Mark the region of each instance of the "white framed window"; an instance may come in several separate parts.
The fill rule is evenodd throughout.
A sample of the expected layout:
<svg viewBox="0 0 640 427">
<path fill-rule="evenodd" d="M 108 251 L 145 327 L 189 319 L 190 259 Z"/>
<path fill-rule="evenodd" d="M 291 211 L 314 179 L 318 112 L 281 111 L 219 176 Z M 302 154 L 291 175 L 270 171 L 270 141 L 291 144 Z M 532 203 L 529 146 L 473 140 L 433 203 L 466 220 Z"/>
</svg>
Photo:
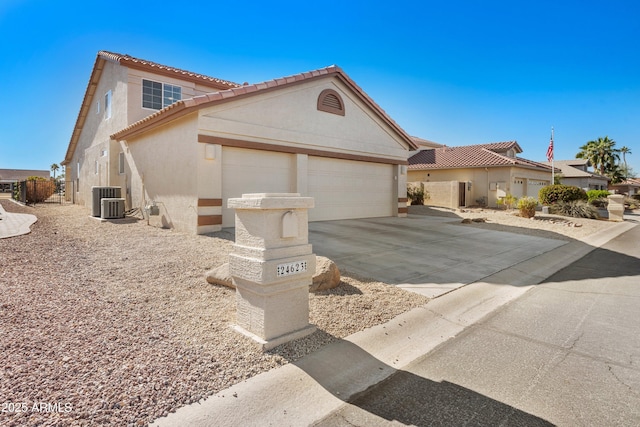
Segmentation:
<svg viewBox="0 0 640 427">
<path fill-rule="evenodd" d="M 107 119 L 111 118 L 112 109 L 111 104 L 112 106 L 112 92 L 110 89 L 105 95 L 104 105 L 105 117 Z"/>
<path fill-rule="evenodd" d="M 118 173 L 120 174 L 124 174 L 125 172 L 125 159 L 124 152 L 120 152 L 119 154 L 118 161 Z"/>
<path fill-rule="evenodd" d="M 94 172 L 97 176 L 99 173 L 99 162 L 97 159 L 95 162 L 94 168 Z"/>
<path fill-rule="evenodd" d="M 181 100 L 181 87 L 169 84 L 143 79 L 142 82 L 142 104 L 143 108 L 159 110 Z"/>
<path fill-rule="evenodd" d="M 100 100 L 96 101 L 96 114 L 100 114 L 100 101 L 98 101 Z"/>
<path fill-rule="evenodd" d="M 101 152 L 101 157 L 106 157 L 107 155 L 107 151 L 106 149 L 102 149 Z"/>
</svg>

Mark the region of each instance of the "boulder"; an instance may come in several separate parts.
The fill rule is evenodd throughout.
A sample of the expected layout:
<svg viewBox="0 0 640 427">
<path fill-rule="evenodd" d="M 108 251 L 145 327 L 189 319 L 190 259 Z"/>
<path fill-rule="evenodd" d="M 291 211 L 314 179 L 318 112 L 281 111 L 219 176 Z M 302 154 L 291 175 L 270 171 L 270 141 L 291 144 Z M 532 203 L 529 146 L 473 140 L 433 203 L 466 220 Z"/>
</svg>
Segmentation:
<svg viewBox="0 0 640 427">
<path fill-rule="evenodd" d="M 340 282 L 340 274 L 339 270 L 334 262 L 326 257 L 316 256 L 316 271 L 313 277 L 312 284 L 309 289 L 312 292 L 322 291 L 334 288 L 338 286 Z"/>
<path fill-rule="evenodd" d="M 229 263 L 225 263 L 218 267 L 213 269 L 206 273 L 206 279 L 208 283 L 220 285 L 229 287 L 235 289 L 235 286 L 232 281 L 229 268 Z"/>
<path fill-rule="evenodd" d="M 338 286 L 340 282 L 340 273 L 335 263 L 326 257 L 316 256 L 316 271 L 313 277 L 312 283 L 309 289 L 312 292 L 320 291 L 334 288 Z M 206 273 L 206 279 L 208 283 L 226 286 L 235 289 L 229 270 L 229 263 L 224 264 L 211 270 Z"/>
</svg>

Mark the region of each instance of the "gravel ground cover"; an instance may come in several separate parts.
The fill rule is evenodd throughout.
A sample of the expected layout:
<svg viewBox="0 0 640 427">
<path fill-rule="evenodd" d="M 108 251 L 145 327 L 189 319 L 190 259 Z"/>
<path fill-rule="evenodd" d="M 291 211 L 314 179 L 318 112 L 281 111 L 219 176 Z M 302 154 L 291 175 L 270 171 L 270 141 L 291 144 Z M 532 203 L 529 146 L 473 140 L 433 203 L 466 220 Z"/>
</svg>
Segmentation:
<svg viewBox="0 0 640 427">
<path fill-rule="evenodd" d="M 426 298 L 377 282 L 355 277 L 344 271 L 342 283 L 337 289 L 310 295 L 310 320 L 319 330 L 310 336 L 262 354 L 254 344 L 231 329 L 235 314 L 234 290 L 206 283 L 204 276 L 206 271 L 227 261 L 232 242 L 215 236 L 194 236 L 147 226 L 145 221 L 134 219 L 102 222 L 89 218 L 87 208 L 71 205 L 42 205 L 27 208 L 2 199 L 5 211 L 35 214 L 38 218 L 30 234 L 0 240 L 0 325 L 2 362 L 0 366 L 0 426 L 144 425 L 179 408 L 267 370 L 297 359 L 332 341 L 391 319 L 403 312 L 426 303 Z"/>
</svg>

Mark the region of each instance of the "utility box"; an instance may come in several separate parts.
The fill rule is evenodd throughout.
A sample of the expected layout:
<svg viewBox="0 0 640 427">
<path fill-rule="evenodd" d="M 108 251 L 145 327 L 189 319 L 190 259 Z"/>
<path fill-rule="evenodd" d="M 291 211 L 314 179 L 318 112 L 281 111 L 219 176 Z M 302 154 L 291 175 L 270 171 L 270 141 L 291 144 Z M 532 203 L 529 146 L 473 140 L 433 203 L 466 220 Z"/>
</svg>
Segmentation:
<svg viewBox="0 0 640 427">
<path fill-rule="evenodd" d="M 314 206 L 313 198 L 301 196 L 297 193 L 261 193 L 257 194 L 243 194 L 242 198 L 228 199 L 228 207 L 235 209 L 236 240 L 229 258 L 230 273 L 236 288 L 237 313 L 235 329 L 253 339 L 265 350 L 312 333 L 316 328 L 309 324 L 309 289 L 315 269 L 316 258 L 308 241 L 308 209 Z"/>
</svg>

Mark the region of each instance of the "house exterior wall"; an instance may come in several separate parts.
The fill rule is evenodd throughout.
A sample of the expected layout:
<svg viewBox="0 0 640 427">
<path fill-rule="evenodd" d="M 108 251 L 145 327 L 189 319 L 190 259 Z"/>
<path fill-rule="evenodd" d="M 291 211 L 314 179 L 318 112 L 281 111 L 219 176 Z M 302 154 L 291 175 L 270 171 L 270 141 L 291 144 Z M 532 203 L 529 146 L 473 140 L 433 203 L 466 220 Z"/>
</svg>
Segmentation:
<svg viewBox="0 0 640 427">
<path fill-rule="evenodd" d="M 91 203 L 91 186 L 110 185 L 110 178 L 113 173 L 110 165 L 112 150 L 110 135 L 120 129 L 127 126 L 126 115 L 122 113 L 126 110 L 127 101 L 126 92 L 126 69 L 110 61 L 106 61 L 101 78 L 96 88 L 88 114 L 80 134 L 77 145 L 71 161 L 65 169 L 66 180 L 74 181 L 76 192 L 74 199 L 75 203 L 86 205 Z M 111 116 L 107 119 L 105 108 L 105 94 L 111 90 Z"/>
<path fill-rule="evenodd" d="M 294 85 L 290 87 L 217 105 L 203 110 L 200 117 L 200 133 L 223 138 L 239 138 L 244 140 L 349 154 L 368 155 L 394 159 L 399 162 L 406 162 L 408 153 L 407 149 L 394 132 L 376 116 L 337 79 L 311 81 L 306 84 Z M 345 117 L 317 110 L 317 98 L 323 89 L 334 89 L 340 94 L 345 104 Z"/>
<path fill-rule="evenodd" d="M 601 190 L 606 190 L 608 186 L 608 182 L 605 180 L 596 179 L 588 177 L 562 177 L 561 182 L 565 185 L 569 185 L 578 187 L 583 189 L 586 191 L 594 189 Z"/>
<path fill-rule="evenodd" d="M 199 172 L 205 156 L 200 156 L 204 147 L 197 142 L 197 121 L 194 114 L 182 118 L 130 141 L 126 142 L 126 156 L 129 169 L 131 186 L 130 190 L 132 206 L 142 208 L 154 202 L 159 208 L 159 216 L 149 216 L 150 224 L 195 234 L 197 230 L 199 211 L 198 212 Z"/>
<path fill-rule="evenodd" d="M 127 107 L 127 120 L 128 124 L 134 123 L 153 113 L 159 111 L 142 107 L 142 80 L 145 79 L 181 87 L 182 99 L 194 98 L 194 96 L 220 91 L 216 88 L 163 75 L 157 75 L 153 73 L 132 68 L 127 68 L 127 97 L 129 101 Z"/>
<path fill-rule="evenodd" d="M 527 190 L 534 187 L 528 185 L 529 181 L 544 181 L 550 183 L 552 173 L 548 172 L 514 167 L 492 167 L 486 168 L 435 169 L 431 170 L 409 170 L 407 179 L 409 183 L 416 182 L 432 183 L 437 182 L 447 182 L 444 186 L 432 187 L 438 193 L 433 199 L 425 200 L 425 204 L 453 208 L 457 207 L 458 200 L 455 194 L 447 195 L 443 194 L 444 189 L 448 187 L 452 181 L 471 183 L 471 188 L 467 185 L 467 192 L 465 197 L 467 206 L 486 203 L 488 207 L 497 207 L 499 199 L 516 190 L 516 182 L 521 182 L 519 197 L 528 196 L 537 198 L 538 194 L 527 194 Z M 424 188 L 428 190 L 429 185 Z"/>
</svg>

